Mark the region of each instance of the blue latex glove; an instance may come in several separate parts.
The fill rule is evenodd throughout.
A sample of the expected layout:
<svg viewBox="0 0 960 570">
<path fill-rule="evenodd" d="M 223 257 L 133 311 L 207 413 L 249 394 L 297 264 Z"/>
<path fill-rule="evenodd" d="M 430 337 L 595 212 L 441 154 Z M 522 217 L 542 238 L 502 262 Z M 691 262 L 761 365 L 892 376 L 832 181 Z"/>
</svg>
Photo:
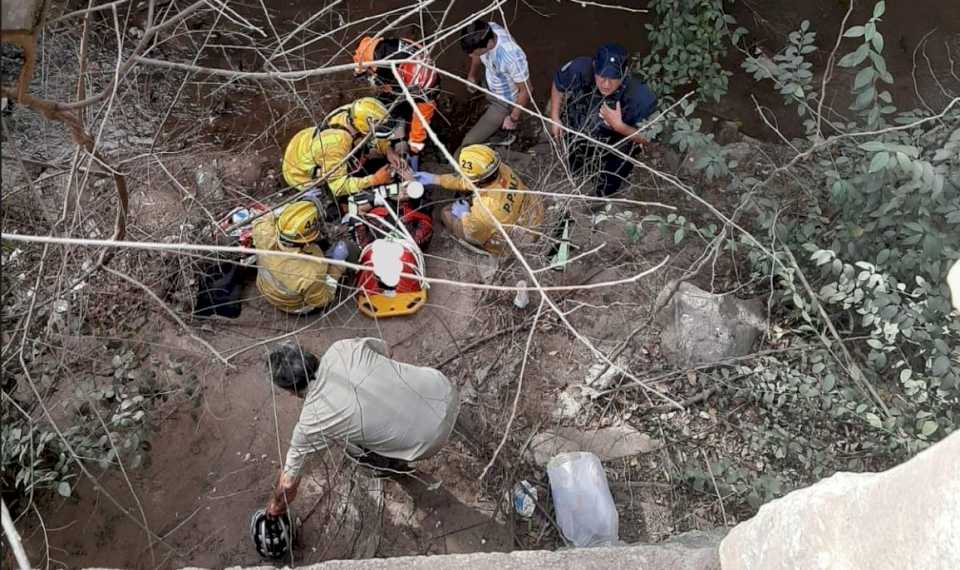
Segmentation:
<svg viewBox="0 0 960 570">
<path fill-rule="evenodd" d="M 452 206 L 451 211 L 452 215 L 458 220 L 464 217 L 470 211 L 470 207 L 469 203 L 465 200 L 457 200 Z"/>
<path fill-rule="evenodd" d="M 411 169 L 417 172 L 419 165 L 419 155 L 414 154 L 410 154 L 407 159 Z"/>
<path fill-rule="evenodd" d="M 309 190 L 302 195 L 302 198 L 305 199 L 312 198 L 317 199 L 321 199 L 321 188 L 314 188 Z"/>
<path fill-rule="evenodd" d="M 326 257 L 339 261 L 343 261 L 347 258 L 349 251 L 347 245 L 343 240 L 339 240 L 327 251 Z"/>
<path fill-rule="evenodd" d="M 415 172 L 414 174 L 415 180 L 425 186 L 435 184 L 436 182 L 436 176 L 428 172 Z"/>
</svg>

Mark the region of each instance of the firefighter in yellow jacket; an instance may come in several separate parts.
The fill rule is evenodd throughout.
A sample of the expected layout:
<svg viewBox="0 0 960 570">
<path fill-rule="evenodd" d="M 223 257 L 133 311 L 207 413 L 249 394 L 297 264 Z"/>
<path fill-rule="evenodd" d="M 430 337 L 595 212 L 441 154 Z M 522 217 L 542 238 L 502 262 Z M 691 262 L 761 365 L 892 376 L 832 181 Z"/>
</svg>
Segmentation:
<svg viewBox="0 0 960 570">
<path fill-rule="evenodd" d="M 324 306 L 334 299 L 338 282 L 344 271 L 343 267 L 330 265 L 323 261 L 265 254 L 258 254 L 257 264 L 258 270 L 257 287 L 261 294 L 273 305 L 283 311 L 296 314 L 305 313 Z M 325 256 L 317 242 L 321 235 L 320 212 L 316 201 L 304 200 L 291 203 L 283 209 L 279 216 L 269 213 L 253 222 L 253 244 L 256 249 L 292 253 L 300 253 L 315 257 L 346 260 L 349 248 L 345 242 L 336 243 Z"/>
<path fill-rule="evenodd" d="M 441 215 L 445 227 L 455 236 L 495 254 L 504 254 L 504 243 L 491 214 L 507 229 L 513 238 L 533 237 L 533 233 L 526 231 L 539 227 L 543 220 L 544 208 L 541 196 L 525 192 L 527 187 L 515 172 L 505 164 L 494 150 L 485 145 L 470 145 L 461 150 L 458 159 L 459 165 L 467 179 L 455 174 L 437 175 L 425 172 L 417 172 L 414 177 L 423 185 L 435 184 L 449 190 L 470 192 L 470 181 L 476 186 L 477 192 L 471 205 L 464 200 L 459 200 L 444 208 Z"/>
<path fill-rule="evenodd" d="M 307 188 L 318 179 L 327 176 L 325 183 L 335 198 L 346 196 L 373 186 L 386 184 L 392 181 L 391 167 L 399 167 L 401 160 L 391 148 L 388 139 L 392 135 L 387 108 L 375 98 L 364 97 L 333 111 L 319 127 L 309 127 L 298 132 L 290 141 L 285 150 L 282 168 L 284 179 L 289 186 L 301 190 Z M 370 175 L 359 175 L 361 161 L 371 154 L 379 154 L 387 158 L 389 163 Z M 355 147 L 370 135 L 372 130 L 373 134 L 369 149 L 361 149 L 350 156 Z"/>
</svg>

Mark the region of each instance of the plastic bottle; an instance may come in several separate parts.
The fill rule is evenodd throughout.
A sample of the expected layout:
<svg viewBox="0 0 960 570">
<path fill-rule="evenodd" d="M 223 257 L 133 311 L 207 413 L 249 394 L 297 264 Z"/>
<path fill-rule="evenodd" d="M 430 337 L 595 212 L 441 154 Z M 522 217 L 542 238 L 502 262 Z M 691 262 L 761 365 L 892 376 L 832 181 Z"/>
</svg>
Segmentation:
<svg viewBox="0 0 960 570">
<path fill-rule="evenodd" d="M 618 514 L 611 495 L 604 470 L 598 457 L 590 452 L 572 452 L 556 455 L 549 461 L 547 468 L 557 521 L 565 537 L 577 547 L 606 546 L 619 544 Z"/>
<path fill-rule="evenodd" d="M 250 211 L 246 208 L 238 208 L 232 213 L 231 220 L 234 225 L 239 224 L 243 222 L 248 219 L 251 215 Z"/>
<path fill-rule="evenodd" d="M 525 518 L 529 518 L 533 515 L 538 497 L 537 489 L 527 480 L 522 480 L 516 484 L 513 490 L 512 502 L 515 510 L 519 515 Z"/>
</svg>

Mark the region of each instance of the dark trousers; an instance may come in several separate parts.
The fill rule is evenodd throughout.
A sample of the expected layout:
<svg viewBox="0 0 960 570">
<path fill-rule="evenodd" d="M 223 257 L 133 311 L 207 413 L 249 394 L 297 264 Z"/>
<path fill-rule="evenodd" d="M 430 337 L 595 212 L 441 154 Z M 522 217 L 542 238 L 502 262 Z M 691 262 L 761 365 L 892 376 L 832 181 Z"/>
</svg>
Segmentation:
<svg viewBox="0 0 960 570">
<path fill-rule="evenodd" d="M 372 470 L 380 477 L 389 477 L 411 473 L 413 469 L 408 462 L 398 459 L 386 457 L 360 447 L 360 454 L 353 456 L 359 464 Z"/>
<path fill-rule="evenodd" d="M 633 164 L 613 152 L 590 143 L 577 140 L 570 143 L 570 149 L 567 159 L 570 168 L 575 177 L 595 177 L 596 181 L 595 188 L 596 195 L 602 197 L 609 196 L 619 191 L 622 184 L 629 176 L 633 168 Z M 631 157 L 635 157 L 639 146 L 629 143 L 618 146 L 621 151 Z"/>
</svg>

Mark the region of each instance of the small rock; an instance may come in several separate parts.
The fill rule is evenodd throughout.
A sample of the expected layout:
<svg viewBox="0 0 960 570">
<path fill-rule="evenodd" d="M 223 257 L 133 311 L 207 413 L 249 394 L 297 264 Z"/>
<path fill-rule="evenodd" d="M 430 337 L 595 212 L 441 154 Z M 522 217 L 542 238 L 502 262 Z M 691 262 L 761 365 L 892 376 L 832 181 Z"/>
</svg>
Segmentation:
<svg viewBox="0 0 960 570">
<path fill-rule="evenodd" d="M 519 280 L 516 285 L 518 289 L 513 302 L 515 307 L 519 309 L 525 309 L 529 303 L 529 293 L 525 289 L 527 285 L 525 280 Z"/>
<path fill-rule="evenodd" d="M 480 278 L 483 283 L 488 284 L 492 283 L 495 276 L 499 268 L 498 260 L 490 256 L 480 256 L 479 261 Z"/>
<path fill-rule="evenodd" d="M 251 453 L 248 452 L 243 456 L 242 461 L 246 462 L 250 460 L 251 457 Z"/>
<path fill-rule="evenodd" d="M 529 449 L 533 460 L 537 465 L 544 466 L 556 454 L 577 451 L 588 451 L 595 454 L 603 461 L 636 455 L 656 450 L 662 446 L 661 442 L 629 426 L 618 426 L 594 430 L 582 430 L 574 428 L 561 428 L 538 434 L 532 439 Z"/>
<path fill-rule="evenodd" d="M 616 366 L 609 366 L 604 360 L 593 364 L 588 370 L 585 380 L 586 385 L 596 390 L 606 390 L 622 377 L 621 368 L 624 367 L 624 363 L 620 361 L 616 362 Z"/>
<path fill-rule="evenodd" d="M 732 121 L 721 121 L 718 126 L 716 136 L 716 142 L 721 145 L 727 145 L 738 142 L 740 141 L 741 137 L 739 130 L 740 126 L 738 122 Z"/>
<path fill-rule="evenodd" d="M 583 405 L 578 397 L 580 391 L 575 387 L 571 387 L 560 393 L 558 397 L 558 404 L 554 411 L 554 415 L 559 418 L 572 418 L 577 416 L 582 411 Z M 577 395 L 574 395 L 573 391 L 577 391 Z"/>
<path fill-rule="evenodd" d="M 666 171 L 675 173 L 678 172 L 681 166 L 681 156 L 670 147 L 664 147 L 662 154 L 663 165 Z"/>
<path fill-rule="evenodd" d="M 212 163 L 199 165 L 195 175 L 195 179 L 198 196 L 211 199 L 223 199 L 224 195 L 223 183 L 217 163 L 214 160 Z"/>
<path fill-rule="evenodd" d="M 742 164 L 746 164 L 759 155 L 760 145 L 759 141 L 741 136 L 742 141 L 727 144 L 723 147 L 724 155 L 727 160 L 732 160 Z"/>
</svg>

